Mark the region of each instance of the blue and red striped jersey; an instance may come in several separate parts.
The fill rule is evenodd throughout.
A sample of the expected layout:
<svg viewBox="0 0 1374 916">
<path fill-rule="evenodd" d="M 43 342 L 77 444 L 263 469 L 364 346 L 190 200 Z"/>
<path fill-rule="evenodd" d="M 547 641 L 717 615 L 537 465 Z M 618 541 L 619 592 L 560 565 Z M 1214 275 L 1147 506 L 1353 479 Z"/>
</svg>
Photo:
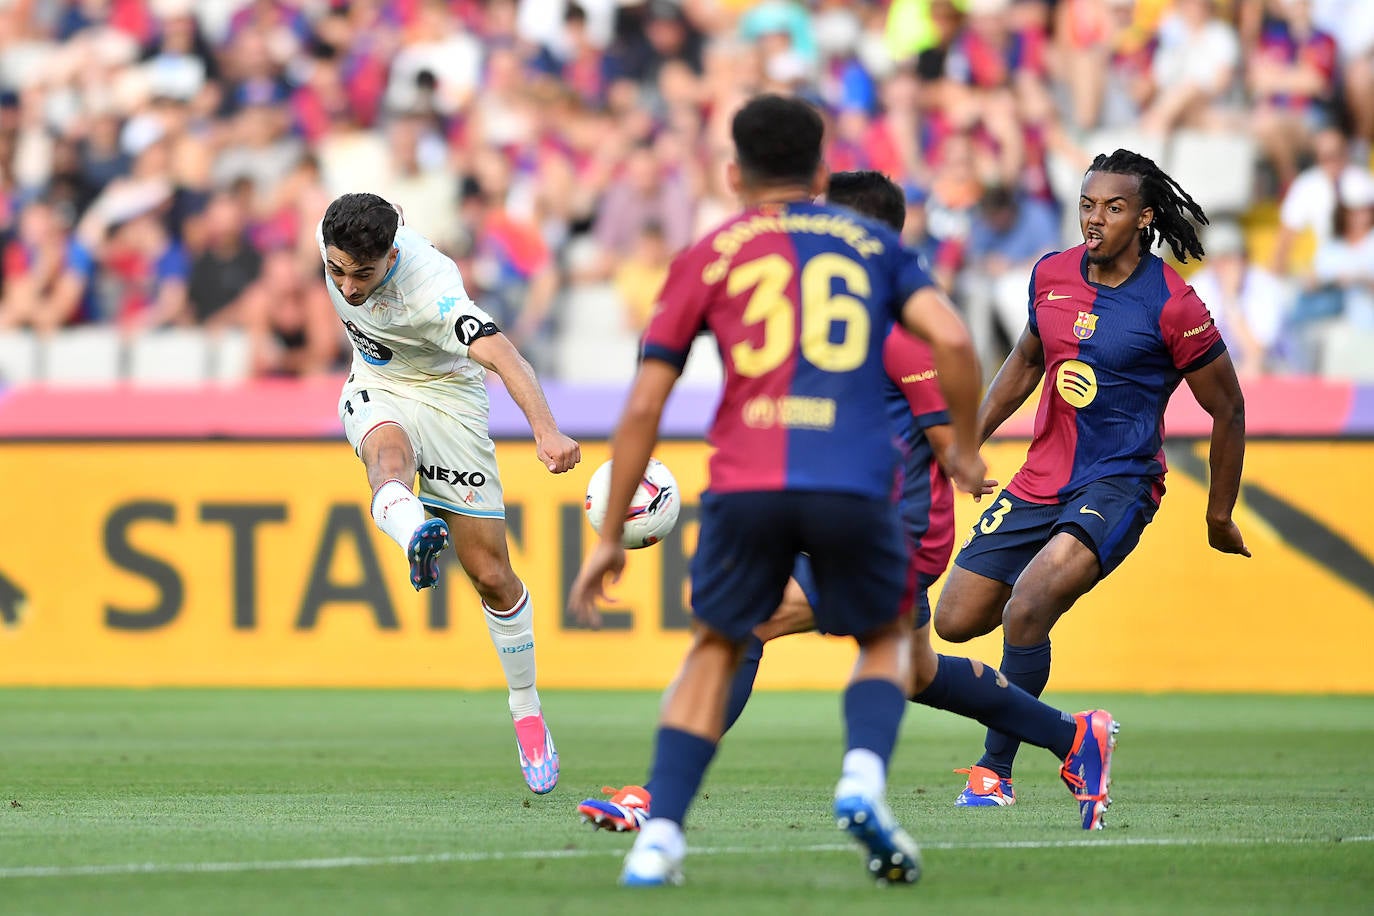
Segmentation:
<svg viewBox="0 0 1374 916">
<path fill-rule="evenodd" d="M 843 209 L 800 202 L 753 208 L 726 222 L 674 259 L 643 341 L 643 356 L 682 366 L 696 333 L 709 328 L 717 341 L 725 371 L 724 388 L 708 438 L 715 449 L 708 468 L 711 492 L 817 490 L 886 498 L 892 496 L 897 452 L 887 418 L 882 351 L 890 327 L 908 297 L 931 282 L 914 252 L 904 249 L 890 228 Z"/>
<path fill-rule="evenodd" d="M 1225 345 L 1204 303 L 1175 271 L 1155 255 L 1147 253 L 1127 281 L 1114 289 L 1086 280 L 1086 247 L 1080 246 L 1043 257 L 1033 269 L 1030 284 L 1029 329 L 1040 338 L 1044 353 L 1045 378 L 1026 462 L 1006 487 L 1013 494 L 1031 502 L 1054 503 L 1093 480 L 1114 476 L 1135 476 L 1153 480 L 1156 501 L 1164 493 L 1163 419 L 1167 403 L 1184 375 L 1203 367 L 1225 352 Z"/>
<path fill-rule="evenodd" d="M 952 484 L 938 462 L 925 432 L 933 426 L 949 424 L 950 418 L 928 345 L 900 327 L 893 327 L 885 343 L 883 357 L 888 380 L 885 386 L 889 421 L 902 455 L 901 518 L 915 557 L 916 569 L 923 579 L 932 580 L 942 574 L 948 565 L 954 542 L 954 501 Z"/>
</svg>

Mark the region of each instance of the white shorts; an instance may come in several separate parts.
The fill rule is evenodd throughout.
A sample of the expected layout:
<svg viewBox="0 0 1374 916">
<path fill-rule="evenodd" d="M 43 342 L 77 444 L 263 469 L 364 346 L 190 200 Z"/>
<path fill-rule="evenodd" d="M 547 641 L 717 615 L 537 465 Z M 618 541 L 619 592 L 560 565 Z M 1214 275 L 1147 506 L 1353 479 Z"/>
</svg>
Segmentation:
<svg viewBox="0 0 1374 916">
<path fill-rule="evenodd" d="M 474 428 L 474 418 L 444 411 L 435 406 L 372 386 L 365 382 L 348 382 L 340 395 L 339 412 L 348 440 L 357 454 L 368 435 L 382 425 L 395 424 L 406 433 L 416 458 L 416 469 L 419 474 L 419 498 L 424 505 L 462 515 L 487 518 L 504 518 L 504 504 L 494 445 L 484 429 Z"/>
</svg>

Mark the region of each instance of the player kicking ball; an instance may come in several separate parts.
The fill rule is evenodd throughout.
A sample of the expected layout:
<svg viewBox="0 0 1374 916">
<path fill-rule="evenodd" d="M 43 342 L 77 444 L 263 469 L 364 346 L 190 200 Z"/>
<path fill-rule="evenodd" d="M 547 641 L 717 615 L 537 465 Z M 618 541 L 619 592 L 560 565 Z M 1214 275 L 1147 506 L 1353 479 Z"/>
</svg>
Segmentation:
<svg viewBox="0 0 1374 916">
<path fill-rule="evenodd" d="M 355 192 L 332 201 L 317 232 L 328 278 L 327 292 L 354 346 L 352 366 L 338 405 L 348 441 L 364 464 L 372 492 L 371 513 L 378 527 L 407 552 L 412 586 L 417 590 L 434 586 L 440 577 L 440 553 L 452 542 L 458 561 L 480 597 L 487 626 L 506 677 L 521 769 L 527 786 L 538 795 L 552 791 L 559 778 L 559 758 L 536 691 L 532 598 L 511 567 L 506 539 L 503 496 L 494 447 L 488 434 L 489 405 L 483 370 L 496 372 L 532 427 L 538 457 L 551 473 L 564 473 L 580 462 L 579 444 L 559 431 L 532 367 L 466 293 L 457 266 L 419 234 L 401 224 L 399 210 L 377 195 Z M 419 497 L 411 487 L 419 472 Z"/>
<path fill-rule="evenodd" d="M 1079 803 L 1083 829 L 1102 828 L 1102 816 L 1111 801 L 1107 793 L 1117 724 L 1104 709 L 1070 715 L 1055 709 L 1007 682 L 999 672 L 972 659 L 937 655 L 930 643 L 930 607 L 926 591 L 947 567 L 954 538 L 953 488 L 945 470 L 954 444 L 948 413 L 926 344 L 895 326 L 884 343 L 885 393 L 892 432 L 902 446 L 901 518 L 907 540 L 913 548 L 909 560 L 912 579 L 919 583 L 912 602 L 914 629 L 911 646 L 914 683 L 908 695 L 913 702 L 961 714 L 1050 750 L 1063 764 L 1059 773 Z M 756 629 L 731 684 L 725 729 L 729 729 L 742 712 L 751 692 L 765 642 L 783 636 L 815 629 L 813 609 L 819 598 L 809 558 L 799 557 L 782 603 L 772 618 Z M 900 232 L 906 215 L 903 192 L 881 172 L 837 172 L 830 177 L 825 200 L 879 220 Z M 597 827 L 615 831 L 636 830 L 648 819 L 653 787 L 632 785 L 615 792 L 610 799 L 586 799 L 577 807 L 582 818 Z M 980 495 L 995 491 L 996 481 L 985 481 Z"/>
</svg>

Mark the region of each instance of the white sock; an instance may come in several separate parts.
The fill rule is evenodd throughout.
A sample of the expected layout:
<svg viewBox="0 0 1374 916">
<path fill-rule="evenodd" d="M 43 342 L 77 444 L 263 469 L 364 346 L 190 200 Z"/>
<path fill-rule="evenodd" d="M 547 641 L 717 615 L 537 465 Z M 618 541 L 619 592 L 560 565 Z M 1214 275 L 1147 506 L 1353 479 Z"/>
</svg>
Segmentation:
<svg viewBox="0 0 1374 916">
<path fill-rule="evenodd" d="M 496 611 L 483 602 L 484 615 L 493 644 L 497 651 L 509 688 L 509 708 L 514 719 L 540 713 L 540 703 L 535 684 L 536 667 L 535 661 L 532 600 L 522 582 L 522 594 L 510 610 Z"/>
<path fill-rule="evenodd" d="M 397 542 L 403 550 L 409 548 L 410 540 L 416 530 L 426 519 L 425 509 L 410 487 L 398 479 L 389 479 L 374 491 L 371 506 L 371 514 L 380 530 Z"/>
<path fill-rule="evenodd" d="M 881 758 L 871 750 L 864 748 L 857 748 L 847 751 L 843 759 L 842 768 L 842 778 L 861 789 L 867 796 L 880 798 L 885 795 L 885 767 Z"/>
<path fill-rule="evenodd" d="M 637 849 L 658 848 L 676 862 L 681 862 L 685 856 L 686 848 L 685 837 L 680 825 L 668 819 L 651 817 L 642 827 L 634 845 Z"/>
</svg>

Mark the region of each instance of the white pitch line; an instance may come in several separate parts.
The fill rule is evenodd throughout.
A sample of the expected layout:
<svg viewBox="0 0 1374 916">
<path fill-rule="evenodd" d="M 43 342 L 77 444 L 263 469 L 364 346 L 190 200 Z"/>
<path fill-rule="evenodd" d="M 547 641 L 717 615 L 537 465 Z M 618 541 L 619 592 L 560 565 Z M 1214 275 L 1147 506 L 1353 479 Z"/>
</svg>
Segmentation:
<svg viewBox="0 0 1374 916">
<path fill-rule="evenodd" d="M 20 866 L 0 868 L 0 879 L 99 876 L 145 874 L 224 873 L 360 868 L 436 864 L 607 857 L 624 855 L 624 848 L 475 852 L 449 852 L 388 856 L 357 856 L 305 859 L 205 862 L 122 863 L 63 866 Z M 1080 848 L 1239 846 L 1357 843 L 1374 842 L 1374 835 L 1339 837 L 1195 838 L 1083 838 L 1074 840 L 961 842 L 930 842 L 920 844 L 924 850 L 1006 850 Z M 819 844 L 806 846 L 690 847 L 691 856 L 848 852 L 856 850 L 853 844 Z"/>
</svg>

